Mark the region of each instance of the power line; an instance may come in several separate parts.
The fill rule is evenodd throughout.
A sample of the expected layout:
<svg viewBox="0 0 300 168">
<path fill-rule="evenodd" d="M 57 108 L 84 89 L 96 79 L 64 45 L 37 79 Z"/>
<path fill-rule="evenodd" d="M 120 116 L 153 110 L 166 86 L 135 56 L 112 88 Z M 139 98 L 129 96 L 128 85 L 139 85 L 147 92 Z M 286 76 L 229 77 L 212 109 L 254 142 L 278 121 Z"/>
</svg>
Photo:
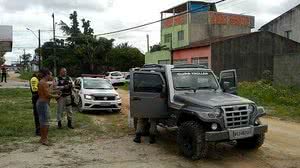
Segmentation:
<svg viewBox="0 0 300 168">
<path fill-rule="evenodd" d="M 160 22 L 164 21 L 165 20 L 169 19 L 170 18 L 166 18 L 162 19 L 154 21 L 140 25 L 132 27 L 119 30 L 105 33 L 97 34 L 94 36 L 100 36 L 112 34 L 118 33 L 130 30 L 139 28 L 154 24 Z M 188 13 L 198 11 L 198 10 L 209 6 L 211 5 L 204 5 L 206 6 L 202 6 L 202 7 L 191 10 L 178 14 L 172 17 L 175 17 L 187 14 Z M 218 1 L 212 4 L 217 4 L 225 1 L 226 0 L 221 0 L 219 1 Z"/>
</svg>

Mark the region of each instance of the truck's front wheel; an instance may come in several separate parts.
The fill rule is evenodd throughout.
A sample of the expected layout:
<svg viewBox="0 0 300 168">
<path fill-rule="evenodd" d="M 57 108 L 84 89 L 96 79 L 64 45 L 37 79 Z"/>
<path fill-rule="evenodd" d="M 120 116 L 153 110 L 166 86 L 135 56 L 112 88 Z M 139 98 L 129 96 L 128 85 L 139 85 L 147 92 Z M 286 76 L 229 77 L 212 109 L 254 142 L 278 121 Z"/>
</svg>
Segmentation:
<svg viewBox="0 0 300 168">
<path fill-rule="evenodd" d="M 262 146 L 264 142 L 265 136 L 265 134 L 257 134 L 259 135 L 254 135 L 254 136 L 249 138 L 237 140 L 237 147 L 248 149 L 256 149 Z"/>
<path fill-rule="evenodd" d="M 204 128 L 197 122 L 195 121 L 189 121 L 182 123 L 178 130 L 177 139 L 177 144 L 178 142 L 180 152 L 185 156 L 194 160 L 197 160 L 203 158 L 207 155 L 208 150 L 208 146 L 206 141 L 205 140 L 205 132 Z"/>
</svg>

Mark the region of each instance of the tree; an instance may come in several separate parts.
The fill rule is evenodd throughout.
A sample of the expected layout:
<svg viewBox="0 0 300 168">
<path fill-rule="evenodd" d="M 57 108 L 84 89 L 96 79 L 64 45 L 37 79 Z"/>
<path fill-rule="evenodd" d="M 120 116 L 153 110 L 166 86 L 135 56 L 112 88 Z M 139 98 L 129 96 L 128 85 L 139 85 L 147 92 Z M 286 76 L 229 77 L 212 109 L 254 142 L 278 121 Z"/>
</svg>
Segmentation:
<svg viewBox="0 0 300 168">
<path fill-rule="evenodd" d="M 131 68 L 135 67 L 139 67 L 143 65 L 144 63 L 144 54 L 141 53 L 139 49 L 136 48 L 129 45 L 127 44 L 129 43 L 124 43 L 120 44 L 114 48 L 113 48 L 109 54 L 109 65 L 113 67 L 117 67 L 119 71 L 120 70 L 123 71 L 127 71 Z"/>
<path fill-rule="evenodd" d="M 0 65 L 4 64 L 5 62 L 6 61 L 4 57 L 5 53 L 4 52 L 0 52 Z"/>
<path fill-rule="evenodd" d="M 142 65 L 144 62 L 144 56 L 138 49 L 131 46 L 126 43 L 121 44 L 115 47 L 114 46 L 114 39 L 109 39 L 102 37 L 98 38 L 94 35 L 94 31 L 89 20 L 81 19 L 81 24 L 79 23 L 77 13 L 76 11 L 70 14 L 70 25 L 63 21 L 60 22 L 60 27 L 61 29 L 67 37 L 66 40 L 56 39 L 56 50 L 57 68 L 66 67 L 69 71 L 68 70 L 69 75 L 73 76 L 77 76 L 84 73 L 102 73 L 108 70 L 109 67 L 114 67 L 118 70 L 128 70 L 129 68 Z M 53 49 L 54 45 L 53 41 L 49 41 L 42 44 L 43 66 L 53 69 L 53 59 L 54 61 L 53 53 Z"/>
<path fill-rule="evenodd" d="M 31 57 L 32 57 L 31 54 L 25 54 L 24 52 L 24 54 L 20 56 L 21 60 L 21 64 L 23 68 L 23 69 L 28 70 L 29 70 Z"/>
<path fill-rule="evenodd" d="M 154 52 L 163 50 L 167 50 L 169 49 L 165 46 L 163 46 L 159 43 L 160 44 L 156 44 L 152 46 L 150 46 L 150 52 Z"/>
</svg>

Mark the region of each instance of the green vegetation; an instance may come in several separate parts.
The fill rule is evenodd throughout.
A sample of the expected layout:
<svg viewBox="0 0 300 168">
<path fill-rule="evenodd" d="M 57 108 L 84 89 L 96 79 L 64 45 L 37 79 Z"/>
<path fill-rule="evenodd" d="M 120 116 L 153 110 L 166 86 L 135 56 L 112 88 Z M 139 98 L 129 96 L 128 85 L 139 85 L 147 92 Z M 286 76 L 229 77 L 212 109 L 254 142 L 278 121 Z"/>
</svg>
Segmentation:
<svg viewBox="0 0 300 168">
<path fill-rule="evenodd" d="M 0 89 L 0 121 L 1 125 L 0 130 L 0 144 L 15 142 L 25 141 L 34 142 L 38 141 L 34 137 L 34 124 L 32 110 L 31 98 L 31 94 L 29 90 L 25 89 Z M 106 135 L 110 136 L 114 133 L 114 136 L 122 136 L 128 133 L 127 122 L 127 116 L 119 114 L 115 114 L 107 115 L 107 113 L 100 113 L 104 116 L 94 116 L 96 117 L 105 118 L 98 122 L 94 122 L 91 114 L 76 113 L 74 115 L 75 125 L 76 129 L 72 130 L 66 128 L 66 123 L 63 123 L 65 127 L 61 130 L 56 129 L 56 105 L 55 101 L 52 101 L 51 108 L 51 124 L 49 132 L 49 137 L 53 142 L 57 141 L 66 140 L 72 142 L 77 142 L 76 138 L 80 142 L 87 140 L 95 139 L 97 137 Z M 76 111 L 75 107 L 72 111 Z"/>
<path fill-rule="evenodd" d="M 129 88 L 129 82 L 127 82 L 122 86 L 117 87 L 123 90 L 127 90 L 128 92 Z"/>
<path fill-rule="evenodd" d="M 81 74 L 89 74 L 87 73 L 97 74 L 113 70 L 127 71 L 133 67 L 138 67 L 144 64 L 144 54 L 138 49 L 125 43 L 117 45 L 114 45 L 114 39 L 108 39 L 103 37 L 95 36 L 94 31 L 89 20 L 79 19 L 76 11 L 75 11 L 69 15 L 70 23 L 69 24 L 61 20 L 59 25 L 64 34 L 68 38 L 62 39 L 57 38 L 55 46 L 56 48 L 56 57 L 53 57 L 54 47 L 53 41 L 47 41 L 42 45 L 43 57 L 43 66 L 52 70 L 54 66 L 54 60 L 57 59 L 57 68 L 64 67 L 70 70 L 68 75 L 74 76 L 78 76 Z M 39 53 L 37 48 L 35 53 Z"/>
<path fill-rule="evenodd" d="M 21 71 L 20 74 L 19 78 L 25 80 L 30 80 L 32 76 L 32 72 L 30 71 Z"/>
<path fill-rule="evenodd" d="M 300 121 L 300 89 L 291 87 L 285 87 L 281 86 L 275 87 L 263 81 L 252 83 L 248 82 L 244 82 L 240 83 L 238 95 L 248 98 L 265 107 L 266 107 L 268 115 L 279 117 L 285 119 L 289 119 L 295 121 Z"/>
</svg>

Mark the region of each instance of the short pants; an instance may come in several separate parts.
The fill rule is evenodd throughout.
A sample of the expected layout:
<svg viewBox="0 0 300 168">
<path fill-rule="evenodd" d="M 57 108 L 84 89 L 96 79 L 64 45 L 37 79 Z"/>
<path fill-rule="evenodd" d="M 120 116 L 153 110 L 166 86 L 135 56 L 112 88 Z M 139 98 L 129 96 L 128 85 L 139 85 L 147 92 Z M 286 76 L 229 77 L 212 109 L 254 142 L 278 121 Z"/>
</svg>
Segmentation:
<svg viewBox="0 0 300 168">
<path fill-rule="evenodd" d="M 50 124 L 50 116 L 49 107 L 49 103 L 47 102 L 39 101 L 38 99 L 37 104 L 37 109 L 39 117 L 40 125 L 43 126 L 49 126 Z"/>
</svg>

